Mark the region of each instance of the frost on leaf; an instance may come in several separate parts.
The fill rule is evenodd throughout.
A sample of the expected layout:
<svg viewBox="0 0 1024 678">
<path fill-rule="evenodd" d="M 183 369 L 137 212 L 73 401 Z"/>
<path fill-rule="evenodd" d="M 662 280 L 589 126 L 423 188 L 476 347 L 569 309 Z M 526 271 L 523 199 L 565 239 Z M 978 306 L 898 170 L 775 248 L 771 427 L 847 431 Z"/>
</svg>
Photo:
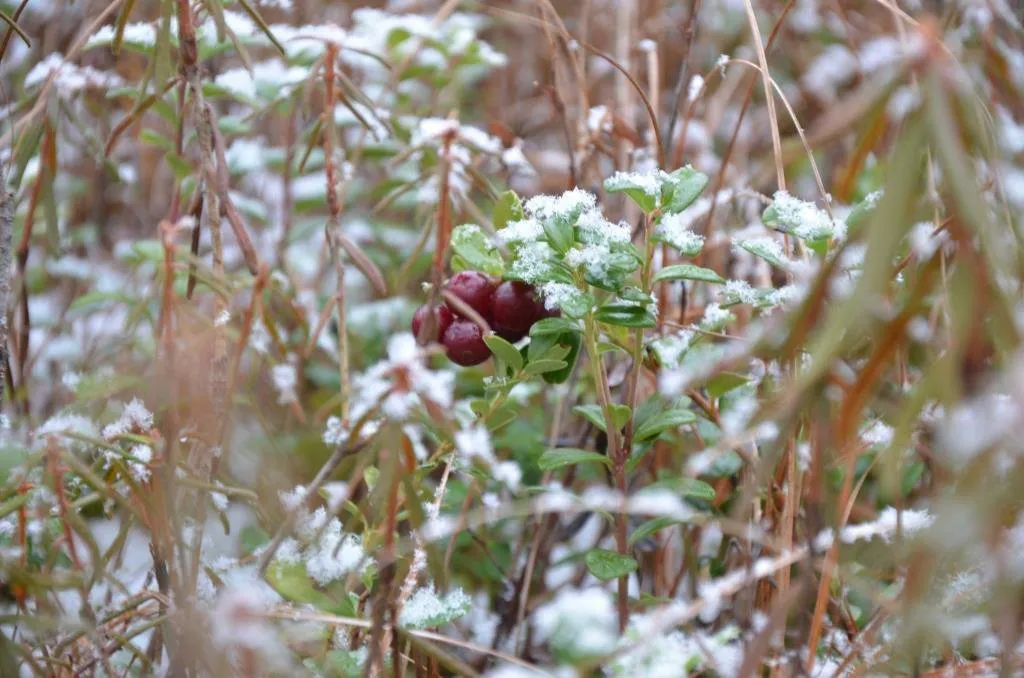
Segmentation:
<svg viewBox="0 0 1024 678">
<path fill-rule="evenodd" d="M 417 590 L 409 599 L 404 606 L 399 616 L 399 622 L 403 627 L 416 629 L 433 628 L 443 626 L 465 615 L 470 609 L 471 600 L 462 588 L 456 587 L 443 596 L 438 595 L 432 583 Z"/>
<path fill-rule="evenodd" d="M 688 209 L 678 213 L 664 216 L 656 228 L 654 235 L 655 239 L 664 243 L 677 250 L 682 256 L 691 257 L 698 255 L 703 247 L 704 241 L 703 236 L 693 232 L 690 228 L 692 220 Z"/>
<path fill-rule="evenodd" d="M 827 239 L 844 240 L 846 235 L 846 225 L 841 221 L 830 217 L 828 213 L 811 203 L 794 197 L 785 191 L 778 191 L 775 195 L 772 205 L 766 210 L 763 216 L 765 223 L 787 233 L 791 233 L 804 240 L 811 241 Z"/>
</svg>

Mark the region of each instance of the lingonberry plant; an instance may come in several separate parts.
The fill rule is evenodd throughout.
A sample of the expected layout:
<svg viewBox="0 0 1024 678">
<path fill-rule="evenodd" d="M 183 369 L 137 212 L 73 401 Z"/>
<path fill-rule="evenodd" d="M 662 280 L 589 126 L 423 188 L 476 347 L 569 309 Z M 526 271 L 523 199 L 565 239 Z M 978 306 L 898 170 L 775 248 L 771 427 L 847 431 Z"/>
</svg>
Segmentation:
<svg viewBox="0 0 1024 678">
<path fill-rule="evenodd" d="M 1024 666 L 1024 503 L 1024 246 L 1024 26 L 1012 2 L 663 2 L 208 0 L 0 0 L 0 665 L 0 676 L 655 676 L 1018 675 Z"/>
</svg>

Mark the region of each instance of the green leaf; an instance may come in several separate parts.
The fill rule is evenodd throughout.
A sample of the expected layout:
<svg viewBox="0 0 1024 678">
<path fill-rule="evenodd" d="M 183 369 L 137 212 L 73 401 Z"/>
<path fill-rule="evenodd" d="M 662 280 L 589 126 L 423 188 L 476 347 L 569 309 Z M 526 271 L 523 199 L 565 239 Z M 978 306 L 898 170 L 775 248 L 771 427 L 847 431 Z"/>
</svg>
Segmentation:
<svg viewBox="0 0 1024 678">
<path fill-rule="evenodd" d="M 561 317 L 553 317 L 540 320 L 533 324 L 529 331 L 530 337 L 538 337 L 548 335 L 556 335 L 568 332 L 577 333 L 581 333 L 582 329 L 577 322 Z"/>
<path fill-rule="evenodd" d="M 791 262 L 786 259 L 779 244 L 769 237 L 734 241 L 737 246 L 766 261 L 770 264 L 778 268 L 785 270 L 789 270 L 791 266 Z"/>
<path fill-rule="evenodd" d="M 496 277 L 501 277 L 504 271 L 504 263 L 500 253 L 478 226 L 471 224 L 463 224 L 453 230 L 451 241 L 452 250 L 472 269 L 482 271 Z"/>
<path fill-rule="evenodd" d="M 652 312 L 648 309 L 639 306 L 624 304 L 610 304 L 599 309 L 595 316 L 598 321 L 611 325 L 635 328 L 648 328 L 655 327 L 657 322 Z"/>
<path fill-rule="evenodd" d="M 506 401 L 503 405 L 496 409 L 490 416 L 486 418 L 485 423 L 489 431 L 493 433 L 503 428 L 518 418 L 519 407 L 515 402 Z"/>
<path fill-rule="evenodd" d="M 531 362 L 526 365 L 525 372 L 530 375 L 538 375 L 563 369 L 569 364 L 563 360 L 543 359 Z"/>
<path fill-rule="evenodd" d="M 522 354 L 510 343 L 496 334 L 491 333 L 484 337 L 484 341 L 493 354 L 516 372 L 522 369 L 524 362 Z"/>
<path fill-rule="evenodd" d="M 574 231 L 573 222 L 563 218 L 549 218 L 542 221 L 542 226 L 548 241 L 552 248 L 560 255 L 565 255 L 574 244 Z"/>
<path fill-rule="evenodd" d="M 708 177 L 689 166 L 675 170 L 671 175 L 674 180 L 673 184 L 665 184 L 672 187 L 671 194 L 666 198 L 664 212 L 674 214 L 683 211 L 693 203 L 708 184 Z"/>
<path fill-rule="evenodd" d="M 560 301 L 559 307 L 570 319 L 579 319 L 586 315 L 593 307 L 595 302 L 594 297 L 588 293 L 577 291 L 577 293 Z"/>
<path fill-rule="evenodd" d="M 505 228 L 509 223 L 524 220 L 525 214 L 519 197 L 513 190 L 507 190 L 501 194 L 495 204 L 492 216 L 492 220 L 494 227 L 498 230 Z"/>
<path fill-rule="evenodd" d="M 730 372 L 722 372 L 707 382 L 705 388 L 710 396 L 717 399 L 726 393 L 748 382 L 748 378 L 742 375 Z"/>
<path fill-rule="evenodd" d="M 878 204 L 882 195 L 882 191 L 877 191 L 869 194 L 852 209 L 845 219 L 848 237 L 856 235 L 865 226 Z"/>
<path fill-rule="evenodd" d="M 190 176 L 194 171 L 194 169 L 189 161 L 180 155 L 172 151 L 168 151 L 163 155 L 174 175 L 180 180 Z"/>
<path fill-rule="evenodd" d="M 635 302 L 644 306 L 654 303 L 651 295 L 644 292 L 640 288 L 633 285 L 629 285 L 621 288 L 617 292 L 617 296 L 621 299 L 628 301 Z"/>
<path fill-rule="evenodd" d="M 644 490 L 667 489 L 678 493 L 685 498 L 698 499 L 707 501 L 711 501 L 715 499 L 716 493 L 713 487 L 702 481 L 694 478 L 684 477 L 672 477 L 661 479 L 647 486 Z"/>
<path fill-rule="evenodd" d="M 585 418 L 601 430 L 607 432 L 604 417 L 600 405 L 596 404 L 577 405 L 572 410 Z M 628 422 L 631 416 L 630 406 L 612 403 L 610 406 L 613 423 L 620 429 Z"/>
<path fill-rule="evenodd" d="M 285 599 L 291 602 L 303 604 L 310 604 L 321 609 L 327 610 L 335 607 L 332 600 L 314 587 L 305 566 L 302 562 L 286 562 L 276 561 L 269 566 L 266 574 L 268 583 Z"/>
<path fill-rule="evenodd" d="M 662 412 L 645 420 L 638 428 L 634 436 L 637 441 L 643 441 L 651 439 L 670 429 L 674 429 L 696 421 L 696 415 L 689 410 L 676 408 Z"/>
<path fill-rule="evenodd" d="M 660 270 L 654 277 L 653 281 L 655 283 L 667 280 L 677 280 L 686 279 L 693 280 L 715 284 L 724 284 L 726 281 L 713 270 L 689 264 L 679 264 L 666 267 Z"/>
<path fill-rule="evenodd" d="M 544 471 L 556 469 L 581 463 L 598 463 L 610 465 L 610 461 L 607 456 L 596 452 L 573 448 L 560 448 L 546 450 L 537 461 L 539 468 Z"/>
<path fill-rule="evenodd" d="M 626 575 L 638 569 L 638 563 L 632 557 L 604 549 L 593 549 L 587 553 L 584 559 L 588 570 L 596 577 L 603 581 L 610 581 Z"/>
<path fill-rule="evenodd" d="M 342 650 L 332 650 L 327 652 L 324 658 L 323 673 L 328 678 L 361 678 L 364 673 L 365 656 L 361 656 L 354 651 Z"/>
<path fill-rule="evenodd" d="M 651 188 L 651 182 L 658 180 L 650 176 L 627 172 L 618 172 L 604 180 L 605 192 L 612 193 L 625 192 L 640 208 L 645 213 L 651 213 L 658 205 L 659 194 L 662 189 L 660 185 L 655 189 L 659 192 L 654 194 L 649 192 Z"/>
<path fill-rule="evenodd" d="M 569 351 L 563 358 L 566 364 L 565 368 L 544 373 L 542 377 L 546 383 L 553 384 L 558 384 L 563 383 L 569 378 L 578 357 L 582 343 L 582 337 L 577 331 L 562 333 L 558 339 L 559 344 L 568 347 Z"/>
<path fill-rule="evenodd" d="M 651 519 L 642 524 L 631 533 L 628 540 L 630 546 L 665 528 L 675 525 L 681 524 L 681 521 L 670 517 L 664 516 Z"/>
<path fill-rule="evenodd" d="M 151 128 L 145 128 L 138 134 L 138 139 L 143 142 L 154 145 L 163 150 L 170 152 L 174 150 L 174 141 Z"/>
</svg>

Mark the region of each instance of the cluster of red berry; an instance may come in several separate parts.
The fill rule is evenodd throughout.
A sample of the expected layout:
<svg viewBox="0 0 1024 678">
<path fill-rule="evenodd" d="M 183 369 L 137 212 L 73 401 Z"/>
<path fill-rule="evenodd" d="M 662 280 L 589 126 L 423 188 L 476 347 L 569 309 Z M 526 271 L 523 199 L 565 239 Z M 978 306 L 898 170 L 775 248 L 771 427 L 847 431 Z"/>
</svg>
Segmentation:
<svg viewBox="0 0 1024 678">
<path fill-rule="evenodd" d="M 499 336 L 511 342 L 517 341 L 526 335 L 534 323 L 543 318 L 558 315 L 558 311 L 548 311 L 534 286 L 518 281 L 499 282 L 483 272 L 468 270 L 455 274 L 446 285 L 447 290 L 479 314 Z M 443 304 L 434 307 L 437 335 L 451 361 L 464 366 L 476 365 L 486 360 L 491 353 L 483 339 L 481 326 Z M 412 332 L 417 338 L 430 309 L 425 304 L 417 310 L 412 319 Z"/>
</svg>

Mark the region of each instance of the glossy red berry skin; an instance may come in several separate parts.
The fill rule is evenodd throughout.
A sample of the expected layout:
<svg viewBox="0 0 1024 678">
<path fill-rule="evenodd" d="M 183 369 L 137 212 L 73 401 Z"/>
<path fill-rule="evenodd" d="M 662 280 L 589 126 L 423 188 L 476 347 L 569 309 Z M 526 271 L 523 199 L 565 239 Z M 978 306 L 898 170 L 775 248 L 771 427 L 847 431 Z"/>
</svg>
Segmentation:
<svg viewBox="0 0 1024 678">
<path fill-rule="evenodd" d="M 526 335 L 533 323 L 545 316 L 544 302 L 533 286 L 519 281 L 506 281 L 497 286 L 492 298 L 492 328 L 503 338 L 510 341 L 516 341 Z"/>
<path fill-rule="evenodd" d="M 472 308 L 490 323 L 491 317 L 491 306 L 492 296 L 497 285 L 493 278 L 479 271 L 467 270 L 455 274 L 448 282 L 446 289 Z"/>
<path fill-rule="evenodd" d="M 439 342 L 443 337 L 446 331 L 454 320 L 454 315 L 445 304 L 441 303 L 435 306 L 436 330 L 436 338 Z M 428 311 L 428 305 L 423 305 L 417 310 L 413 316 L 411 326 L 413 335 L 418 339 L 420 338 L 420 331 L 427 317 Z"/>
<path fill-rule="evenodd" d="M 446 348 L 446 353 L 450 360 L 462 366 L 472 366 L 484 362 L 490 355 L 490 351 L 483 339 L 482 329 L 472 321 L 460 318 L 453 321 L 444 334 L 441 342 Z"/>
</svg>

